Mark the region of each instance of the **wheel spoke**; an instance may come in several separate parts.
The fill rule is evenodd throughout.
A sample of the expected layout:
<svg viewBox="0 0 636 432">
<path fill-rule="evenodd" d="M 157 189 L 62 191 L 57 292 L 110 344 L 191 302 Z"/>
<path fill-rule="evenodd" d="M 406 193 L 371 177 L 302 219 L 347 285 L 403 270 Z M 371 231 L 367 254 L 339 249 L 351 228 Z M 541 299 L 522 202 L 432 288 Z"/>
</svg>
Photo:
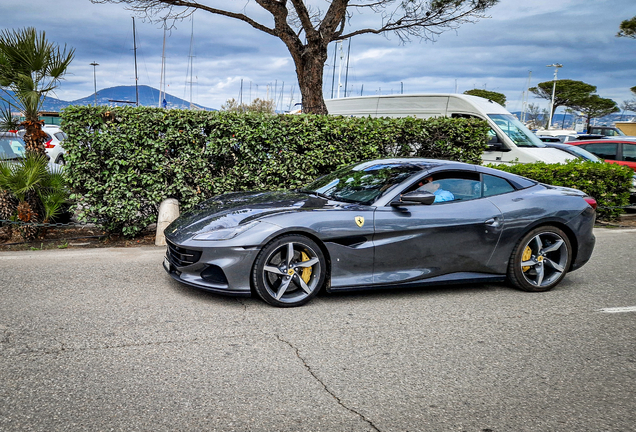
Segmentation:
<svg viewBox="0 0 636 432">
<path fill-rule="evenodd" d="M 314 258 L 307 261 L 302 261 L 295 264 L 296 267 L 306 268 L 307 267 L 311 267 L 320 261 L 319 260 L 318 258 Z"/>
<path fill-rule="evenodd" d="M 533 239 L 536 243 L 536 252 L 538 255 L 543 248 L 543 245 L 539 235 L 538 235 Z"/>
<path fill-rule="evenodd" d="M 521 266 L 524 267 L 532 267 L 538 264 L 538 263 L 536 260 L 532 259 L 531 260 L 525 261 L 521 263 Z"/>
<path fill-rule="evenodd" d="M 267 272 L 272 273 L 279 275 L 286 275 L 286 273 L 281 271 L 278 267 L 272 266 L 264 266 L 264 270 Z"/>
<path fill-rule="evenodd" d="M 288 243 L 287 247 L 287 251 L 286 264 L 289 269 L 290 266 L 294 256 L 294 252 L 293 243 Z"/>
<path fill-rule="evenodd" d="M 558 272 L 561 273 L 564 271 L 564 267 L 558 264 L 550 259 L 546 258 L 544 258 L 544 262 L 549 265 Z"/>
<path fill-rule="evenodd" d="M 564 243 L 564 241 L 560 239 L 553 244 L 542 250 L 541 253 L 543 255 L 547 253 L 555 251 L 559 249 Z"/>
<path fill-rule="evenodd" d="M 544 278 L 544 269 L 542 265 L 538 265 L 536 269 L 537 276 L 536 283 L 537 286 L 541 286 L 542 283 Z"/>
<path fill-rule="evenodd" d="M 290 284 L 291 280 L 291 278 L 283 278 L 282 282 L 277 293 L 276 294 L 276 300 L 280 300 L 282 296 L 283 296 Z"/>
<path fill-rule="evenodd" d="M 307 294 L 311 294 L 312 291 L 305 282 L 300 275 L 297 274 L 296 276 L 295 274 L 296 280 L 300 285 L 300 286 Z"/>
</svg>

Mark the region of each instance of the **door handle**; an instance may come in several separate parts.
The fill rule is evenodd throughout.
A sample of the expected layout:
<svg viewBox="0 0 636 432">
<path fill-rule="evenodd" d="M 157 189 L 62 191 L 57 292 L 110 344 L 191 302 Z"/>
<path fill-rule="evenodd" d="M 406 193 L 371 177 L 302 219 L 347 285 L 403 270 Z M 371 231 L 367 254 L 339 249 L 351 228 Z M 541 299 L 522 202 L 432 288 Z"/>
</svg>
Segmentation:
<svg viewBox="0 0 636 432">
<path fill-rule="evenodd" d="M 495 217 L 489 219 L 484 222 L 485 225 L 493 226 L 494 227 L 499 226 L 499 218 Z"/>
</svg>

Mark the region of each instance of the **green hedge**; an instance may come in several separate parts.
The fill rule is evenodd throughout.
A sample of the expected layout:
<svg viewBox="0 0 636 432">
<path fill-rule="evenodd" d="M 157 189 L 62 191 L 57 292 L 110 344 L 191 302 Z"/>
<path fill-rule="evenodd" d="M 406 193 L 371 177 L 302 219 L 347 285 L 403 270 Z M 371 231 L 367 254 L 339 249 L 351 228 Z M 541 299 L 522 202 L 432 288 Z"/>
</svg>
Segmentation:
<svg viewBox="0 0 636 432">
<path fill-rule="evenodd" d="M 557 186 L 564 186 L 578 189 L 595 198 L 598 204 L 597 214 L 599 219 L 614 219 L 625 211 L 619 207 L 627 206 L 629 202 L 629 191 L 632 186 L 632 178 L 635 172 L 628 167 L 615 164 L 574 161 L 565 164 L 548 164 L 544 163 L 520 164 L 508 166 L 498 165 L 490 165 L 492 167 L 526 177 L 544 183 Z"/>
<path fill-rule="evenodd" d="M 133 236 L 156 219 L 158 204 L 167 197 L 178 198 L 183 211 L 203 200 L 225 192 L 245 190 L 272 190 L 298 187 L 339 167 L 364 160 L 386 157 L 415 156 L 479 163 L 489 129 L 486 123 L 477 119 L 434 118 L 425 120 L 412 118 L 380 119 L 305 115 L 295 116 L 186 111 L 141 107 L 112 108 L 71 106 L 62 112 L 62 127 L 68 135 L 65 145 L 67 166 L 65 171 L 78 203 L 79 215 L 82 220 L 100 221 L 110 231 Z"/>
</svg>

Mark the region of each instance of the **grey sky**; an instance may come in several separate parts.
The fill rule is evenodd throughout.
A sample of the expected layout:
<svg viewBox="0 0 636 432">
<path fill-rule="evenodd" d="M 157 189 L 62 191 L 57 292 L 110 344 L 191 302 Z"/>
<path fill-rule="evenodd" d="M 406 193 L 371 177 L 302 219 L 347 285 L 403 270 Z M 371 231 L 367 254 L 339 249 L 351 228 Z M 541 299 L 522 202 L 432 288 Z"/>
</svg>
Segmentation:
<svg viewBox="0 0 636 432">
<path fill-rule="evenodd" d="M 504 93 L 508 99 L 507 108 L 511 111 L 519 110 L 529 71 L 533 71 L 531 85 L 552 79 L 553 70 L 545 66 L 557 62 L 565 66 L 559 70 L 559 78 L 580 80 L 598 86 L 598 95 L 614 99 L 618 103 L 633 97 L 628 88 L 636 85 L 636 40 L 615 37 L 620 21 L 636 16 L 636 3 L 632 0 L 503 0 L 489 12 L 491 17 L 442 34 L 435 43 L 416 41 L 402 46 L 396 36 L 360 36 L 352 39 L 347 91 L 359 94 L 364 85 L 364 95 L 398 93 L 403 82 L 405 93 L 443 92 L 463 91 L 477 87 Z M 59 99 L 72 100 L 93 94 L 93 61 L 97 61 L 97 89 L 121 85 L 134 85 L 131 19 L 132 13 L 119 4 L 94 5 L 88 0 L 30 0 L 28 9 L 21 0 L 0 0 L 0 14 L 5 29 L 32 26 L 47 32 L 47 39 L 76 48 L 76 55 L 69 74 L 56 93 Z M 238 98 L 242 78 L 244 99 L 253 98 L 266 96 L 268 84 L 280 90 L 285 84 L 284 107 L 289 106 L 292 84 L 296 103 L 300 100 L 293 63 L 283 43 L 238 21 L 197 11 L 194 16 L 194 69 L 193 102 L 217 109 L 229 98 Z M 174 96 L 189 99 L 187 70 L 191 23 L 187 18 L 170 32 L 167 42 L 167 91 Z M 163 30 L 159 25 L 136 19 L 138 51 L 139 83 L 159 88 Z M 330 98 L 334 47 L 332 43 L 325 73 L 325 96 Z M 547 107 L 547 102 L 530 96 L 529 102 Z M 370 16 L 360 16 L 353 19 L 368 20 Z"/>
</svg>

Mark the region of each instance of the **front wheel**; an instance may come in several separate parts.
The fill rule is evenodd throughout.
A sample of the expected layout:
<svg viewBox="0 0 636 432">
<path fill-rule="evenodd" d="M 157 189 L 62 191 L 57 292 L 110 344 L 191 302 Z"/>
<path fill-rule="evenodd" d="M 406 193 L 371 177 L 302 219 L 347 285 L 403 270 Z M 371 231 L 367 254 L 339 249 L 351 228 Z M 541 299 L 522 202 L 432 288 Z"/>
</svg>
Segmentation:
<svg viewBox="0 0 636 432">
<path fill-rule="evenodd" d="M 509 262 L 508 277 L 513 286 L 525 291 L 538 292 L 547 291 L 553 288 L 564 278 L 571 263 L 572 255 L 571 244 L 566 234 L 558 228 L 549 226 L 543 226 L 532 230 L 522 238 L 516 246 Z"/>
<path fill-rule="evenodd" d="M 261 251 L 257 257 L 252 272 L 252 281 L 257 294 L 266 302 L 274 306 L 283 307 L 291 307 L 300 306 L 306 303 L 316 295 L 324 283 L 326 272 L 326 264 L 324 256 L 319 246 L 313 240 L 301 235 L 284 235 L 268 243 Z"/>
</svg>

